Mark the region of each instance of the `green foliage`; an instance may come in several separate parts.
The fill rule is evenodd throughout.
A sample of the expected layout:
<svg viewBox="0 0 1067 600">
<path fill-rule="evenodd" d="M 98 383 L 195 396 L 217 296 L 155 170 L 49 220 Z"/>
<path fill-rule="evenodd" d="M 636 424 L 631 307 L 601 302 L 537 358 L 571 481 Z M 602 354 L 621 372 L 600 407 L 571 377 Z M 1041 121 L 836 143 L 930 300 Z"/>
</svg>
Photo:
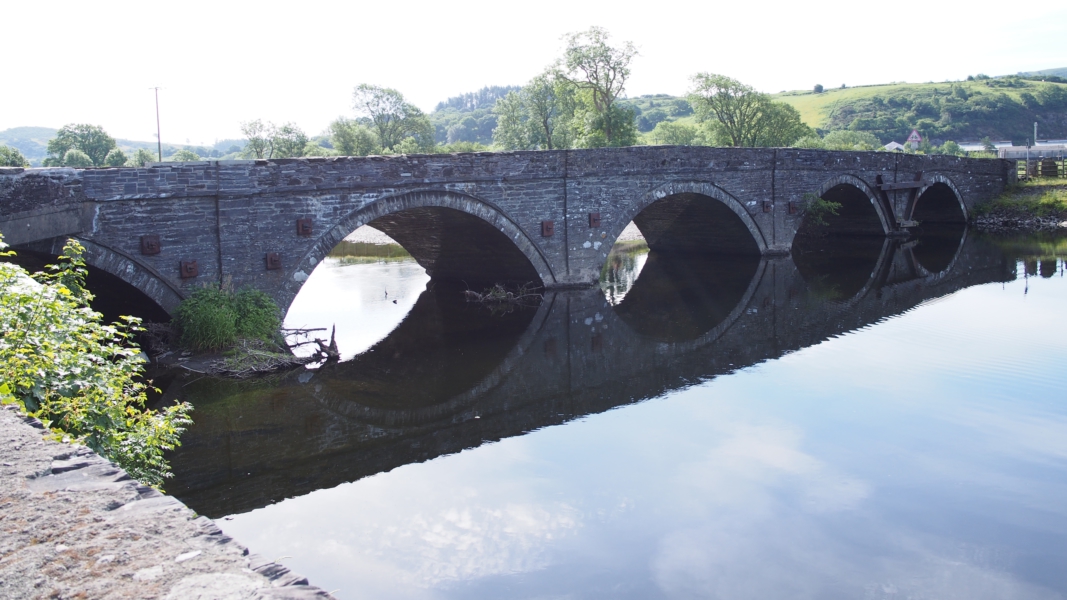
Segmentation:
<svg viewBox="0 0 1067 600">
<path fill-rule="evenodd" d="M 264 124 L 260 119 L 240 123 L 241 132 L 245 136 L 246 142 L 243 152 L 244 156 L 255 159 L 268 159 L 272 157 L 274 148 L 271 133 L 274 125 Z"/>
<path fill-rule="evenodd" d="M 287 123 L 272 131 L 274 152 L 273 158 L 291 158 L 304 156 L 304 151 L 309 141 L 308 136 L 297 126 L 293 123 Z"/>
<path fill-rule="evenodd" d="M 823 92 L 824 91 L 824 87 L 820 84 L 816 84 L 813 89 L 814 93 L 819 94 Z"/>
<path fill-rule="evenodd" d="M 69 149 L 63 157 L 62 166 L 77 168 L 86 168 L 94 166 L 92 159 L 84 152 L 76 148 Z"/>
<path fill-rule="evenodd" d="M 517 86 L 486 86 L 480 90 L 450 98 L 438 104 L 433 112 L 427 116 L 435 128 L 435 139 L 438 144 L 450 144 L 465 142 L 489 145 L 493 143 L 493 133 L 498 124 L 497 115 L 494 111 L 495 103 L 512 92 L 518 92 L 521 88 Z"/>
<path fill-rule="evenodd" d="M 681 123 L 663 121 L 658 123 L 652 131 L 650 136 L 653 143 L 659 145 L 679 145 L 683 146 L 700 145 L 707 145 L 706 143 L 704 132 L 699 128 Z"/>
<path fill-rule="evenodd" d="M 806 136 L 796 141 L 793 145 L 797 147 L 830 150 L 861 151 L 874 151 L 883 149 L 883 146 L 876 136 L 866 132 L 841 130 L 829 132 L 823 139 L 813 135 Z"/>
<path fill-rule="evenodd" d="M 4 145 L 0 145 L 0 166 L 5 167 L 26 167 L 31 166 L 29 162 L 17 149 Z"/>
<path fill-rule="evenodd" d="M 577 125 L 576 116 L 579 102 L 577 88 L 554 71 L 546 71 L 533 79 L 517 92 L 512 92 L 498 101 L 494 109 L 497 115 L 497 127 L 494 131 L 494 144 L 499 148 L 507 150 L 522 150 L 571 148 L 574 144 Z"/>
<path fill-rule="evenodd" d="M 420 109 L 406 101 L 401 93 L 394 89 L 368 84 L 361 84 L 354 90 L 353 105 L 358 117 L 364 119 L 377 136 L 378 142 L 384 152 L 398 151 L 397 147 L 407 138 L 414 138 L 415 143 L 414 147 L 409 143 L 405 151 L 413 147 L 418 151 L 431 152 L 435 144 L 434 127 Z"/>
<path fill-rule="evenodd" d="M 985 79 L 983 84 L 958 84 L 904 88 L 880 95 L 840 103 L 823 126 L 829 129 L 847 129 L 872 133 L 885 143 L 892 140 L 903 141 L 914 127 L 918 129 L 925 139 L 936 140 L 993 137 L 1021 141 L 1031 134 L 1034 121 L 1043 123 L 1053 137 L 1067 134 L 1060 124 L 1060 117 L 1067 108 L 1067 85 L 1029 82 L 1018 78 Z M 1002 89 L 1011 89 L 1016 96 L 1005 94 Z"/>
<path fill-rule="evenodd" d="M 101 315 L 88 308 L 92 296 L 85 287 L 85 271 L 81 245 L 70 239 L 57 265 L 50 266 L 51 273 L 30 274 L 14 264 L 0 263 L 0 389 L 0 402 L 18 402 L 27 413 L 41 420 L 56 438 L 82 443 L 123 467 L 131 476 L 158 489 L 171 472 L 163 454 L 179 445 L 179 435 L 190 422 L 188 414 L 192 407 L 184 402 L 155 412 L 146 408 L 147 385 L 141 381 L 144 360 L 132 341 L 140 320 L 125 316 L 120 324 L 101 324 Z"/>
<path fill-rule="evenodd" d="M 241 129 L 247 140 L 243 152 L 246 157 L 258 159 L 289 158 L 304 156 L 304 152 L 310 139 L 299 127 L 292 123 L 287 123 L 279 127 L 270 122 L 265 123 L 260 119 L 241 123 Z"/>
<path fill-rule="evenodd" d="M 1025 183 L 1021 183 L 1009 188 L 999 197 L 993 201 L 977 206 L 974 211 L 976 215 L 998 213 L 1019 218 L 1056 216 L 1067 219 L 1067 184 L 1062 183 L 1062 179 L 1037 179 Z"/>
<path fill-rule="evenodd" d="M 55 138 L 49 140 L 47 147 L 48 157 L 45 162 L 45 166 L 75 166 L 67 163 L 66 158 L 71 150 L 78 150 L 89 158 L 90 164 L 77 166 L 104 166 L 107 155 L 116 147 L 116 141 L 112 138 L 99 126 L 84 124 L 68 124 L 58 131 Z"/>
<path fill-rule="evenodd" d="M 135 167 L 144 167 L 149 163 L 158 161 L 158 155 L 146 149 L 142 148 L 137 150 L 135 154 L 127 160 L 126 166 Z"/>
<path fill-rule="evenodd" d="M 576 124 L 576 146 L 580 148 L 588 148 L 620 146 L 631 146 L 637 143 L 637 132 L 633 109 L 615 104 L 604 112 L 584 111 Z M 578 97 L 586 96 L 585 92 Z"/>
<path fill-rule="evenodd" d="M 490 147 L 485 145 L 473 142 L 456 142 L 451 144 L 439 145 L 435 148 L 435 153 L 461 153 L 484 152 L 490 151 Z"/>
<path fill-rule="evenodd" d="M 827 225 L 826 215 L 838 215 L 839 211 L 842 207 L 841 203 L 826 200 L 814 194 L 809 193 L 804 195 L 803 212 L 805 221 L 814 225 L 823 226 Z"/>
<path fill-rule="evenodd" d="M 127 155 L 119 148 L 113 148 L 107 155 L 104 162 L 105 166 L 112 167 L 122 167 L 127 163 L 128 159 Z"/>
<path fill-rule="evenodd" d="M 803 138 L 814 135 L 814 131 L 804 124 L 798 111 L 790 105 L 772 101 L 770 97 L 737 80 L 722 75 L 707 73 L 700 73 L 692 77 L 693 86 L 688 97 L 700 122 L 709 124 L 717 145 L 756 147 L 781 147 L 790 146 Z"/>
<path fill-rule="evenodd" d="M 168 157 L 168 161 L 175 162 L 185 162 L 200 161 L 201 157 L 197 154 L 189 150 L 183 148 Z"/>
<path fill-rule="evenodd" d="M 330 139 L 336 152 L 342 156 L 364 156 L 381 153 L 381 148 L 377 141 L 377 136 L 365 126 L 353 120 L 344 117 L 340 117 L 329 125 Z"/>
<path fill-rule="evenodd" d="M 615 106 L 615 101 L 625 92 L 625 85 L 630 73 L 630 64 L 638 53 L 632 42 L 624 42 L 619 48 L 608 45 L 610 35 L 604 28 L 592 27 L 585 31 L 564 35 L 566 46 L 564 55 L 557 64 L 560 77 L 583 92 L 580 97 L 587 112 L 593 114 L 583 119 L 584 147 L 632 145 L 636 140 L 636 130 L 634 122 L 634 112 L 628 108 Z"/>
<path fill-rule="evenodd" d="M 272 299 L 263 292 L 247 288 L 235 292 L 205 286 L 181 303 L 176 311 L 174 322 L 180 333 L 181 345 L 197 351 L 217 350 L 233 346 L 239 338 L 257 339 L 267 342 L 276 341 L 281 323 L 279 309 Z"/>
</svg>

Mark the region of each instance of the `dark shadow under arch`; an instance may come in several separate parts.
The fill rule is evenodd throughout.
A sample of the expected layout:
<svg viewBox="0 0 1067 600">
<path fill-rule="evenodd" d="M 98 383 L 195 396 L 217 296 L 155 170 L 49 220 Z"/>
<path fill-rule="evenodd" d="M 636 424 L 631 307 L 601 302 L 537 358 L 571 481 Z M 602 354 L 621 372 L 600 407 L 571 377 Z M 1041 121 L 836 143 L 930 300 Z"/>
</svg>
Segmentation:
<svg viewBox="0 0 1067 600">
<path fill-rule="evenodd" d="M 614 241 L 631 221 L 640 229 L 650 247 L 665 252 L 679 251 L 701 254 L 765 254 L 769 250 L 766 237 L 744 205 L 734 197 L 714 184 L 702 181 L 671 181 L 653 187 L 636 202 L 627 206 L 615 221 L 607 239 Z"/>
<path fill-rule="evenodd" d="M 351 212 L 320 237 L 315 245 L 298 263 L 284 283 L 290 303 L 314 269 L 344 237 L 360 227 L 369 224 L 396 240 L 435 280 L 461 282 L 472 287 L 498 283 L 552 285 L 557 280 L 546 258 L 521 227 L 492 205 L 471 196 L 443 190 L 423 190 L 382 198 Z"/>
<path fill-rule="evenodd" d="M 649 255 L 636 281 L 615 309 L 617 316 L 641 337 L 661 342 L 674 343 L 695 340 L 727 320 L 746 296 L 762 259 L 757 255 L 719 256 L 688 256 L 664 254 L 653 250 Z"/>
<path fill-rule="evenodd" d="M 698 193 L 683 192 L 658 199 L 632 218 L 651 250 L 665 254 L 704 255 L 744 255 L 759 256 L 761 251 L 753 236 L 741 218 L 728 206 L 714 198 Z"/>
<path fill-rule="evenodd" d="M 824 213 L 822 217 L 826 224 L 819 224 L 811 217 L 805 217 L 797 233 L 798 240 L 814 235 L 855 236 L 885 236 L 888 232 L 888 225 L 878 200 L 870 194 L 865 185 L 860 182 L 836 178 L 823 187 L 817 195 L 825 201 L 840 204 L 836 214 Z"/>
<path fill-rule="evenodd" d="M 912 219 L 919 222 L 920 226 L 924 224 L 964 224 L 967 220 L 966 210 L 962 200 L 952 184 L 946 178 L 936 177 L 933 184 L 923 190 L 915 200 L 911 215 Z"/>
<path fill-rule="evenodd" d="M 121 316 L 136 316 L 147 322 L 157 322 L 164 323 L 170 321 L 170 315 L 156 300 L 148 296 L 140 289 L 121 277 L 98 266 L 103 261 L 93 260 L 87 247 L 86 255 L 86 286 L 94 298 L 90 305 L 93 310 L 101 313 L 105 322 L 117 322 Z M 30 272 L 45 271 L 47 265 L 56 264 L 58 256 L 66 240 L 57 239 L 53 241 L 44 241 L 17 248 L 15 257 L 2 259 L 21 266 Z M 99 258 L 100 250 L 96 249 L 95 256 Z"/>
</svg>

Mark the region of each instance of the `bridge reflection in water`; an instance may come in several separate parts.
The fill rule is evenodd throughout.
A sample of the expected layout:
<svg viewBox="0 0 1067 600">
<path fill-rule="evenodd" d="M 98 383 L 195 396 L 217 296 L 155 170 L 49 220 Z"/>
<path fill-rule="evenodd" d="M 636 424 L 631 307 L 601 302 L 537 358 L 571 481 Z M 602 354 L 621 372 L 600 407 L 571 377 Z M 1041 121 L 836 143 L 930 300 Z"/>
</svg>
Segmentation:
<svg viewBox="0 0 1067 600">
<path fill-rule="evenodd" d="M 549 293 L 539 307 L 492 315 L 484 306 L 464 303 L 458 289 L 438 284 L 423 292 L 406 318 L 389 336 L 353 360 L 264 382 L 177 379 L 165 392 L 167 397 L 182 397 L 195 403 L 195 422 L 172 459 L 176 476 L 166 488 L 197 511 L 211 517 L 244 512 L 284 499 L 591 414 L 651 398 L 799 349 L 913 308 L 923 302 L 977 284 L 1015 279 L 1015 262 L 957 227 L 930 231 L 906 243 L 885 238 L 857 238 L 848 244 L 811 241 L 796 248 L 793 257 L 682 257 L 653 253 L 646 257 L 618 256 L 604 289 Z M 641 269 L 636 281 L 627 276 L 627 264 Z"/>
</svg>

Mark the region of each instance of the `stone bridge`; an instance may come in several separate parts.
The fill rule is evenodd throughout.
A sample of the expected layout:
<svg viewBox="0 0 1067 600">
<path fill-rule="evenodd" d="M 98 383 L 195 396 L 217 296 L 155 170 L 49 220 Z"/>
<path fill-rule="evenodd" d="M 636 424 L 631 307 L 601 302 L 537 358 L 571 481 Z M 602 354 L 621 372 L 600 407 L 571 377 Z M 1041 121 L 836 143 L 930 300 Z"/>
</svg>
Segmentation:
<svg viewBox="0 0 1067 600">
<path fill-rule="evenodd" d="M 618 304 L 609 304 L 601 288 L 548 292 L 539 308 L 494 317 L 439 284 L 424 292 L 403 322 L 385 339 L 353 360 L 295 374 L 257 393 L 257 382 L 179 379 L 166 384 L 165 399 L 188 399 L 196 405 L 195 424 L 183 437 L 183 447 L 171 460 L 177 476 L 167 489 L 199 513 L 214 517 L 251 510 L 280 500 L 570 420 L 650 398 L 798 350 L 911 309 L 921 303 L 973 285 L 1014 279 L 1016 265 L 995 248 L 967 235 L 961 227 L 954 239 L 907 241 L 885 239 L 863 254 L 861 268 L 835 271 L 801 256 L 735 257 L 720 261 L 693 261 L 651 253 L 637 280 Z"/>
<path fill-rule="evenodd" d="M 596 150 L 162 163 L 140 169 L 0 169 L 0 229 L 9 245 L 54 254 L 68 236 L 85 245 L 87 262 L 133 285 L 168 313 L 195 288 L 207 284 L 229 284 L 263 289 L 286 309 L 312 271 L 339 241 L 361 225 L 370 224 L 396 239 L 437 280 L 463 281 L 470 285 L 499 282 L 541 282 L 548 290 L 588 286 L 597 280 L 613 242 L 632 219 L 653 249 L 661 253 L 787 255 L 805 222 L 805 205 L 812 194 L 843 204 L 839 215 L 828 219 L 831 232 L 904 236 L 919 223 L 964 222 L 975 206 L 998 195 L 1016 176 L 1010 161 L 865 152 L 691 147 L 635 147 Z"/>
</svg>

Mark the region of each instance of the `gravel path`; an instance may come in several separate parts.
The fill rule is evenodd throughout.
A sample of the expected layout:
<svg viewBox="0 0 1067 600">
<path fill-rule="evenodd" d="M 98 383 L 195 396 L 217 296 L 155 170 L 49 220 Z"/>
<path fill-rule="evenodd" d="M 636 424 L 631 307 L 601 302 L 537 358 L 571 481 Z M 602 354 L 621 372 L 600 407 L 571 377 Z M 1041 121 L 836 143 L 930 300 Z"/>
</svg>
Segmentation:
<svg viewBox="0 0 1067 600">
<path fill-rule="evenodd" d="M 289 599 L 332 598 L 283 566 L 253 554 L 224 534 L 211 520 L 197 515 L 177 500 L 139 484 L 118 468 L 85 447 L 46 440 L 40 422 L 21 416 L 13 406 L 0 407 L 0 599 L 47 598 L 115 598 L 228 599 L 258 598 Z"/>
</svg>

